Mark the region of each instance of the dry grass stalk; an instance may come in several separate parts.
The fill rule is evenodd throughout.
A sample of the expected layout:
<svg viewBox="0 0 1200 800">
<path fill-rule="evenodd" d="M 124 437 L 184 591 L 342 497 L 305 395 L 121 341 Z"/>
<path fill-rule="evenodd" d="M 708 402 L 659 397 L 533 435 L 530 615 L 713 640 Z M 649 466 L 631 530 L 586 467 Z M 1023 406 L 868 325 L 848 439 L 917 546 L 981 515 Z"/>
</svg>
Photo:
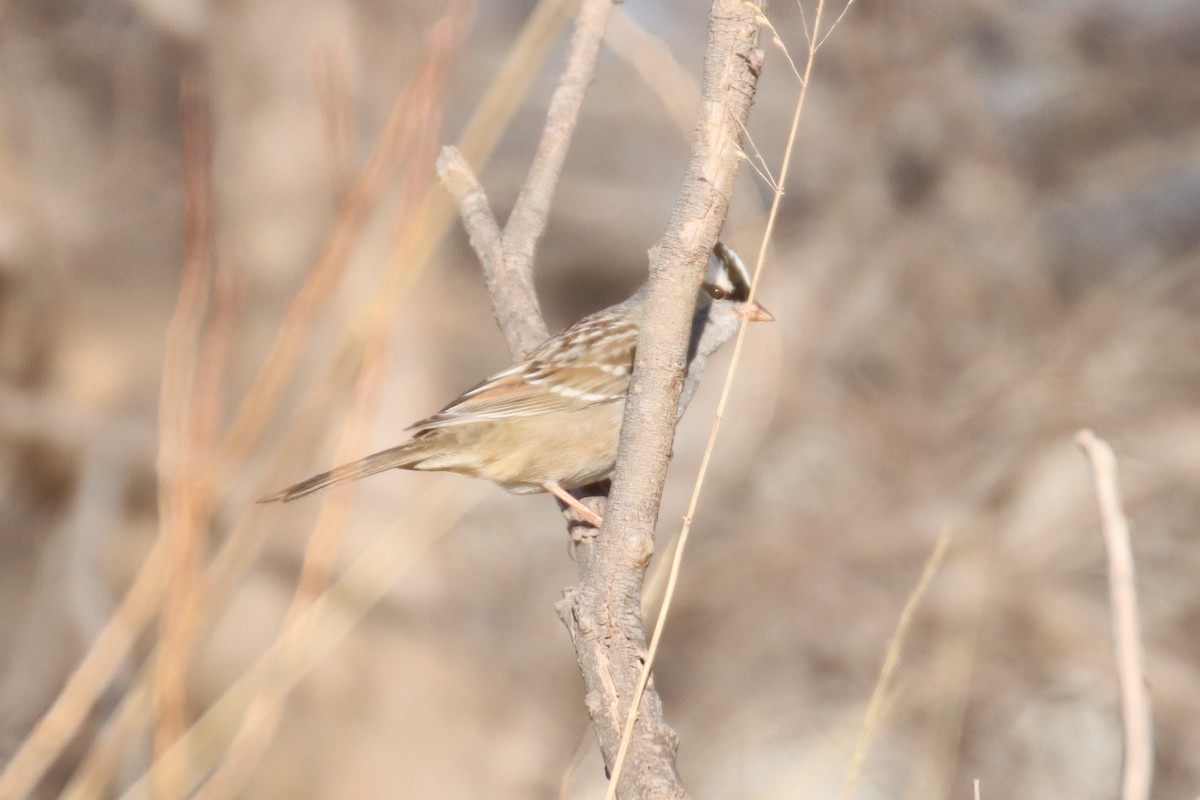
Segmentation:
<svg viewBox="0 0 1200 800">
<path fill-rule="evenodd" d="M 412 504 L 389 530 L 381 535 L 285 629 L 262 657 L 211 705 L 189 730 L 150 770 L 121 795 L 121 800 L 151 799 L 159 771 L 178 769 L 181 763 L 188 764 L 188 791 L 193 791 L 220 761 L 263 685 L 271 679 L 281 697 L 286 696 L 354 627 L 370 609 L 380 601 L 429 548 L 462 517 L 483 496 L 487 486 L 461 482 L 449 477 L 439 481 Z"/>
<path fill-rule="evenodd" d="M 409 229 L 432 185 L 430 164 L 441 135 L 446 80 L 474 9 L 471 0 L 451 0 L 430 36 L 430 58 L 411 83 L 415 101 L 410 113 L 417 128 L 405 169 L 399 217 L 402 226 L 399 239 L 420 238 L 424 231 Z M 265 673 L 227 757 L 197 795 L 208 800 L 238 796 L 253 774 L 278 725 L 285 691 L 276 674 Z M 365 333 L 365 349 L 335 461 L 348 461 L 363 450 L 378 401 L 387 363 L 391 358 L 390 334 L 395 309 L 379 305 Z M 328 584 L 336 562 L 353 497 L 353 486 L 327 494 L 313 533 L 307 545 L 295 595 L 285 616 L 284 629 L 294 623 Z"/>
<path fill-rule="evenodd" d="M 206 331 L 205 318 L 213 288 L 212 263 L 213 212 L 211 186 L 211 128 L 207 97 L 194 78 L 186 78 L 181 91 L 185 209 L 185 255 L 179 299 L 168 329 L 159 412 L 159 490 L 160 538 L 165 542 L 169 580 L 159 626 L 160 645 L 153 678 L 153 699 L 155 711 L 154 753 L 163 754 L 186 729 L 187 685 L 194 640 L 195 618 L 192 596 L 198 587 L 211 502 L 203 480 L 204 460 L 210 446 L 216 411 L 203 403 L 218 401 L 221 373 L 223 356 L 228 354 L 231 324 L 226 305 L 219 317 L 219 327 Z M 183 771 L 164 773 L 155 792 L 166 798 L 183 798 Z"/>
<path fill-rule="evenodd" d="M 129 651 L 133 640 L 157 607 L 165 582 L 165 553 L 156 544 L 109 623 L 53 705 L 0 775 L 0 796 L 23 797 L 28 793 L 76 730 Z M 542 0 L 523 28 L 508 57 L 464 133 L 461 148 L 482 164 L 504 131 L 566 17 L 564 0 Z M 407 147 L 386 137 L 403 135 L 407 129 L 395 123 L 408 116 L 412 82 L 389 116 L 389 125 L 340 215 L 311 275 L 286 317 L 285 328 L 303 336 L 311 327 L 335 275 L 352 242 L 351 231 L 357 232 L 368 209 L 359 206 L 368 198 L 376 199 L 385 181 L 384 168 Z M 69 787 L 68 795 L 81 798 L 99 796 L 113 772 L 123 743 L 130 741 L 148 709 L 145 672 L 123 701 Z M 212 618 L 235 581 L 252 564 L 265 532 L 261 507 L 254 507 L 237 523 L 214 557 L 205 582 L 205 617 Z M 393 304 L 424 265 L 453 218 L 453 206 L 435 195 L 424 201 L 407 230 L 424 230 L 424 236 L 399 242 L 391 264 L 408 264 L 405 280 L 390 279 L 367 314 L 376 316 L 385 305 Z M 322 420 L 333 396 L 359 361 L 355 339 L 347 337 L 302 411 L 301 418 Z M 260 418 L 247 410 L 261 401 L 248 399 L 242 410 L 242 429 L 248 433 L 226 435 L 225 446 L 244 450 L 261 431 Z M 285 376 L 269 357 L 264 368 L 274 374 L 257 378 L 258 392 L 266 392 Z M 285 450 L 276 461 L 271 480 L 277 484 L 283 468 L 295 463 Z M 295 441 L 312 439 L 299 433 L 311 425 L 294 427 L 288 438 Z"/>
<path fill-rule="evenodd" d="M 940 536 L 916 586 L 910 595 L 901 613 L 896 629 L 889 642 L 884 661 L 869 704 L 854 750 L 848 770 L 838 795 L 839 800 L 850 800 L 862 775 L 864 765 L 878 727 L 884 717 L 895 674 L 914 616 L 933 579 L 939 570 L 950 542 L 950 536 L 948 530 Z"/>
</svg>

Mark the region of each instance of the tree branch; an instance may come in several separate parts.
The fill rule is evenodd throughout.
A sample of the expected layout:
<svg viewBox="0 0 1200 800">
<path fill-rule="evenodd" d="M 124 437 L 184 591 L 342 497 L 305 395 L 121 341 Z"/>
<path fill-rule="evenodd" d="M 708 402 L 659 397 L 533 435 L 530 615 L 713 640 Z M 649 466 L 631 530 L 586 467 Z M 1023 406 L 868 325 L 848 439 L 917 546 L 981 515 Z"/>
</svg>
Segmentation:
<svg viewBox="0 0 1200 800">
<path fill-rule="evenodd" d="M 583 0 L 564 68 L 549 104 L 547 119 L 531 167 L 504 229 L 500 231 L 483 192 L 470 167 L 454 147 L 445 148 L 438 162 L 438 173 L 459 204 L 461 216 L 483 268 L 493 304 L 493 310 L 514 358 L 519 358 L 547 339 L 548 331 L 542 317 L 533 282 L 534 253 L 547 221 L 550 205 L 573 134 L 586 90 L 594 78 L 595 64 L 614 5 L 614 0 Z"/>
<path fill-rule="evenodd" d="M 653 537 L 673 439 L 691 318 L 707 259 L 726 217 L 729 196 L 740 160 L 742 137 L 764 55 L 757 47 L 757 9 L 748 3 L 713 0 L 703 86 L 703 116 L 695 137 L 689 168 L 665 235 L 651 252 L 650 288 L 625 415 L 612 496 L 591 557 L 581 563 L 582 585 L 567 592 L 558 609 L 575 643 L 587 690 L 587 706 L 596 727 L 605 761 L 611 771 L 619 748 L 623 723 L 635 692 L 646 649 L 641 616 L 641 590 L 645 569 L 653 552 Z M 622 798 L 687 797 L 674 765 L 677 738 L 662 718 L 661 703 L 650 682 L 644 694 L 617 792 Z"/>
<path fill-rule="evenodd" d="M 651 253 L 650 290 L 624 422 L 616 479 L 617 493 L 591 553 L 581 556 L 581 587 L 567 591 L 557 607 L 574 643 L 587 689 L 586 701 L 609 771 L 616 760 L 623 723 L 634 695 L 646 646 L 640 607 L 642 579 L 653 550 L 653 536 L 673 437 L 687 345 L 696 296 L 708 258 L 722 226 L 741 154 L 741 142 L 764 54 L 757 47 L 759 7 L 736 0 L 713 0 L 705 63 L 703 116 L 696 132 L 689 168 L 667 231 Z M 546 223 L 550 204 L 613 5 L 612 0 L 584 0 L 565 66 L 553 96 L 538 151 L 509 220 L 502 233 L 469 166 L 453 148 L 445 148 L 437 168 L 459 205 L 461 216 L 485 273 L 496 316 L 514 357 L 519 357 L 547 338 L 533 286 L 533 254 Z M 663 719 L 661 702 L 651 681 L 644 692 L 619 789 L 622 798 L 687 797 L 675 767 L 676 736 Z"/>
<path fill-rule="evenodd" d="M 515 203 L 505 230 L 504 243 L 506 261 L 511 268 L 531 272 L 535 247 L 545 228 L 553 195 L 577 122 L 584 94 L 594 78 L 596 61 L 603 42 L 604 32 L 615 6 L 611 0 L 585 0 L 582 5 L 564 69 L 551 99 L 541 139 L 522 190 Z"/>
</svg>

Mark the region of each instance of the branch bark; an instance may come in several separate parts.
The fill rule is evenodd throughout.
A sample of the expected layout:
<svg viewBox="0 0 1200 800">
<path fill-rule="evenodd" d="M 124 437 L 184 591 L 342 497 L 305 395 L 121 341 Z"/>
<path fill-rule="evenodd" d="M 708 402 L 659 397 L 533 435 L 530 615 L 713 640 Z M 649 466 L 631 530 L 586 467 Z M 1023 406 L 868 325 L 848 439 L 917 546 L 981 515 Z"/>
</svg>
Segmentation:
<svg viewBox="0 0 1200 800">
<path fill-rule="evenodd" d="M 619 750 L 623 724 L 635 693 L 647 645 L 641 617 L 641 592 L 645 569 L 653 552 L 653 537 L 673 438 L 688 339 L 696 296 L 709 256 L 725 220 L 730 192 L 740 163 L 742 139 L 764 54 L 757 47 L 759 7 L 739 0 L 713 0 L 704 69 L 703 114 L 696 131 L 689 167 L 665 235 L 651 251 L 648 299 L 624 421 L 612 503 L 592 549 L 580 557 L 581 585 L 566 591 L 557 608 L 574 642 L 587 689 L 586 702 L 610 774 Z M 437 169 L 458 202 L 463 221 L 485 272 L 496 316 L 514 357 L 519 357 L 547 338 L 533 286 L 533 254 L 546 223 L 551 200 L 613 5 L 612 0 L 584 0 L 562 76 L 555 90 L 536 157 L 506 227 L 501 233 L 482 190 L 467 164 L 452 147 L 444 150 Z M 675 764 L 677 737 L 663 719 L 661 702 L 651 680 L 640 700 L 639 714 L 617 790 L 622 798 L 686 798 Z"/>
<path fill-rule="evenodd" d="M 438 162 L 438 174 L 459 203 L 460 213 L 485 274 L 496 317 L 513 357 L 518 359 L 548 338 L 548 330 L 540 311 L 533 280 L 534 251 L 547 223 L 550 205 L 573 134 L 586 90 L 594 78 L 595 66 L 607 24 L 615 5 L 614 0 L 583 0 L 564 68 L 552 95 L 543 132 L 527 177 L 503 231 L 499 229 L 484 193 L 470 167 L 454 147 L 445 148 Z"/>
<path fill-rule="evenodd" d="M 612 769 L 619 748 L 623 724 L 633 698 L 647 650 L 641 615 L 641 593 L 644 573 L 653 552 L 653 539 L 674 433 L 691 318 L 707 259 L 723 225 L 741 154 L 742 137 L 764 55 L 757 47 L 757 8 L 736 0 L 713 0 L 705 62 L 702 118 L 695 136 L 688 170 L 666 233 L 651 252 L 648 299 L 626 408 L 612 495 L 592 556 L 581 563 L 582 586 L 567 592 L 558 609 L 575 643 L 587 690 L 587 703 L 608 769 Z M 677 737 L 662 718 L 661 702 L 651 681 L 644 694 L 617 791 L 621 798 L 686 798 L 675 764 Z"/>
</svg>

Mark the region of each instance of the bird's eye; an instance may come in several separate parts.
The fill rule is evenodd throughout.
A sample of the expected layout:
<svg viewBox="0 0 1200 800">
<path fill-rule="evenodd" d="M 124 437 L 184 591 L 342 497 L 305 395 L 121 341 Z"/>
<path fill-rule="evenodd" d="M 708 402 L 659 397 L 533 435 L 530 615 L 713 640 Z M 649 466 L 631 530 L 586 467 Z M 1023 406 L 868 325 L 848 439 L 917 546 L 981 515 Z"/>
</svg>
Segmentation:
<svg viewBox="0 0 1200 800">
<path fill-rule="evenodd" d="M 708 295 L 714 300 L 722 300 L 727 296 L 727 292 L 719 286 L 710 284 L 706 284 L 704 288 Z"/>
</svg>

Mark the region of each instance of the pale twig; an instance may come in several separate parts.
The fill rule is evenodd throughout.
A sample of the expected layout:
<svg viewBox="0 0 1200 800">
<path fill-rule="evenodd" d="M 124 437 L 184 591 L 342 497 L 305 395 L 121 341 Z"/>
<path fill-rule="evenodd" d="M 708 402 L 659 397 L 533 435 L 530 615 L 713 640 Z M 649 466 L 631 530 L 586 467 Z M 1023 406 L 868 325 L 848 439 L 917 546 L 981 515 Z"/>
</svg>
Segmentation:
<svg viewBox="0 0 1200 800">
<path fill-rule="evenodd" d="M 463 223 L 481 266 L 498 323 L 515 358 L 525 351 L 526 343 L 545 330 L 536 296 L 531 290 L 531 281 L 509 269 L 511 265 L 504 257 L 503 235 L 492 212 L 485 192 L 459 150 L 451 145 L 443 148 L 437 163 L 437 170 L 443 184 L 456 200 Z"/>
<path fill-rule="evenodd" d="M 859 779 L 877 729 L 884 715 L 886 700 L 914 616 L 933 578 L 937 574 L 950 541 L 950 536 L 947 530 L 939 538 L 933 551 L 927 561 L 919 581 L 907 600 L 896 628 L 889 642 L 880 675 L 874 688 L 845 779 L 838 795 L 839 800 L 848 800 L 852 795 Z"/>
<path fill-rule="evenodd" d="M 571 0 L 540 0 L 527 19 L 473 115 L 471 120 L 458 143 L 458 148 L 469 163 L 481 167 L 488 158 L 499 138 L 506 130 L 541 70 L 541 66 L 556 43 L 558 35 L 568 20 L 574 4 Z"/>
<path fill-rule="evenodd" d="M 583 0 L 562 73 L 557 82 L 550 101 L 542 134 L 521 190 L 503 230 L 499 230 L 483 190 L 471 170 L 468 159 L 453 148 L 445 148 L 437 166 L 440 177 L 459 204 L 460 215 L 484 272 L 495 315 L 513 358 L 519 358 L 544 341 L 548 334 L 534 287 L 533 268 L 535 249 L 546 225 L 553 195 L 572 139 L 585 93 L 594 76 L 596 62 L 614 0 Z"/>
<path fill-rule="evenodd" d="M 1117 462 L 1111 446 L 1086 428 L 1077 434 L 1076 441 L 1085 452 L 1091 463 L 1107 556 L 1114 632 L 1114 648 L 1119 678 L 1124 737 L 1124 756 L 1121 800 L 1148 800 L 1152 783 L 1153 761 L 1153 725 L 1151 707 L 1144 676 L 1144 654 L 1140 626 L 1134 564 L 1131 550 L 1129 525 L 1123 509 L 1117 474 Z"/>
<path fill-rule="evenodd" d="M 473 248 L 480 258 L 489 287 L 491 281 L 501 281 L 503 262 L 502 232 L 492 212 L 484 190 L 457 147 L 449 145 L 442 148 L 436 166 L 436 171 L 443 184 L 455 199 Z"/>
</svg>

